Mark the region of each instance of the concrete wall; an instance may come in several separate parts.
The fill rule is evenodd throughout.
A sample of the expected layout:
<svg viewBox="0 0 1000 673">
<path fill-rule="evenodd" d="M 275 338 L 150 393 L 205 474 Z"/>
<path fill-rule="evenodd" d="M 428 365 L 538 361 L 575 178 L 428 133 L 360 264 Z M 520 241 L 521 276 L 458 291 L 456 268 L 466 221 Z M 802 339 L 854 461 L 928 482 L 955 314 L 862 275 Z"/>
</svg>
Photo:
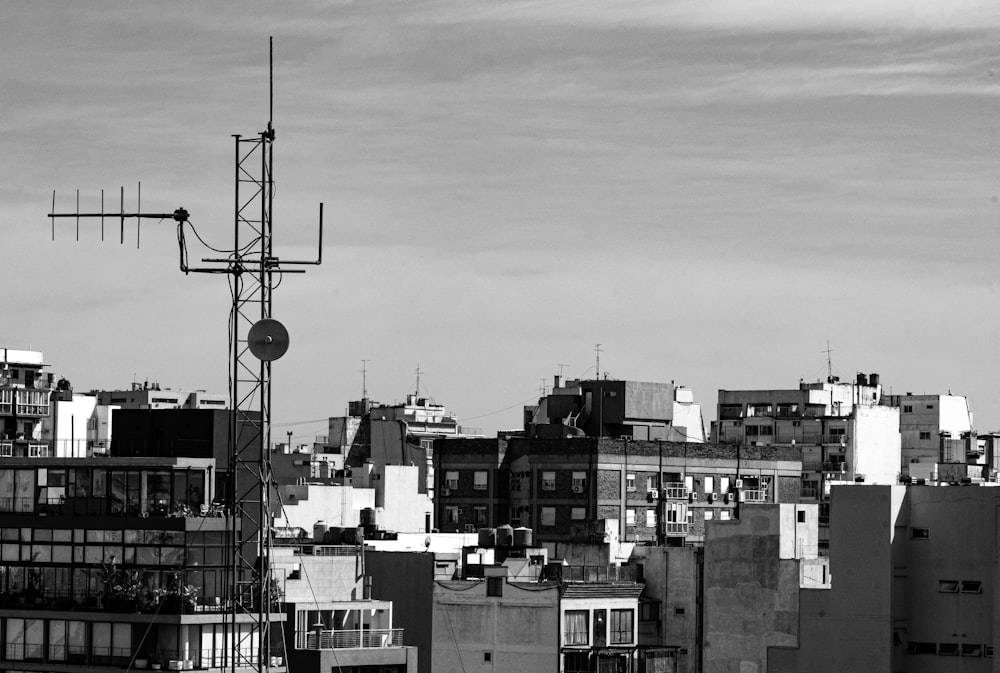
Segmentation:
<svg viewBox="0 0 1000 673">
<path fill-rule="evenodd" d="M 799 644 L 786 649 L 772 648 L 769 654 L 769 671 L 805 673 L 868 673 L 872 671 L 893 671 L 892 660 L 893 625 L 893 542 L 899 543 L 896 527 L 906 491 L 901 487 L 867 485 L 835 486 L 831 491 L 830 566 L 832 581 L 830 589 L 802 590 L 799 603 Z"/>
<path fill-rule="evenodd" d="M 393 601 L 393 624 L 395 628 L 403 628 L 403 644 L 418 647 L 418 673 L 431 673 L 442 669 L 433 667 L 433 657 L 434 621 L 433 616 L 434 594 L 434 554 L 428 553 L 367 551 L 366 556 L 366 569 L 372 580 L 372 598 Z"/>
<path fill-rule="evenodd" d="M 376 482 L 376 503 L 385 509 L 380 514 L 379 527 L 386 530 L 409 532 L 426 532 L 425 524 L 427 517 L 433 515 L 433 504 L 428 494 L 419 492 L 422 471 L 418 466 L 402 465 L 384 465 L 380 481 Z"/>
<path fill-rule="evenodd" d="M 858 406 L 855 410 L 855 415 L 848 433 L 851 438 L 847 459 L 850 471 L 857 475 L 864 475 L 866 483 L 871 483 L 892 485 L 896 483 L 901 465 L 901 442 L 899 430 L 899 411 L 897 407 L 879 406 L 870 407 Z"/>
<path fill-rule="evenodd" d="M 290 548 L 275 547 L 272 552 L 272 560 L 275 570 L 275 577 L 284 578 L 284 598 L 286 602 L 305 605 L 317 601 L 336 601 L 359 600 L 363 598 L 362 583 L 362 564 L 360 555 L 342 556 L 316 556 L 301 554 L 295 555 Z M 297 569 L 299 579 L 286 579 Z"/>
<path fill-rule="evenodd" d="M 507 582 L 503 585 L 502 596 L 487 596 L 487 583 L 483 581 L 467 582 L 436 582 L 433 591 L 433 649 L 432 658 L 434 671 L 463 671 L 467 673 L 522 673 L 528 671 L 557 671 L 559 658 L 559 590 L 557 585 L 520 585 Z"/>
<path fill-rule="evenodd" d="M 755 673 L 767 671 L 768 646 L 794 646 L 798 634 L 799 572 L 797 562 L 780 559 L 781 535 L 781 513 L 778 505 L 759 505 L 752 508 L 744 508 L 740 519 L 727 522 L 710 522 L 706 530 L 704 578 L 704 649 L 702 670 L 706 673 Z"/>
<path fill-rule="evenodd" d="M 642 565 L 644 584 L 642 599 L 659 602 L 658 620 L 654 623 L 639 622 L 639 645 L 675 646 L 680 648 L 677 660 L 677 673 L 696 673 L 698 660 L 699 586 L 699 550 L 693 547 L 656 547 L 636 546 L 633 551 L 632 562 Z"/>
<path fill-rule="evenodd" d="M 274 526 L 302 527 L 311 534 L 314 524 L 321 519 L 329 526 L 346 527 L 357 526 L 360 522 L 360 509 L 375 507 L 375 489 L 356 488 L 349 486 L 343 486 L 319 484 L 308 484 L 304 486 L 281 486 L 283 493 L 283 517 L 275 517 Z M 295 498 L 288 497 L 294 493 Z"/>
</svg>

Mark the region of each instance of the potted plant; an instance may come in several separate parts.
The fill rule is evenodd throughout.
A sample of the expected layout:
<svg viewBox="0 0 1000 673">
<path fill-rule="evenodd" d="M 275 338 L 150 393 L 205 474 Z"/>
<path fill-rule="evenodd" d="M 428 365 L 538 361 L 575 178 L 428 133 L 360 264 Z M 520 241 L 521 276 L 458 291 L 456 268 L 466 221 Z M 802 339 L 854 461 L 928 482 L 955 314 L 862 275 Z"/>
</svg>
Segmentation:
<svg viewBox="0 0 1000 673">
<path fill-rule="evenodd" d="M 142 572 L 138 570 L 128 571 L 118 566 L 116 557 L 112 557 L 110 561 L 105 563 L 102 569 L 104 585 L 103 604 L 106 609 L 117 612 L 138 612 L 143 591 Z"/>
</svg>

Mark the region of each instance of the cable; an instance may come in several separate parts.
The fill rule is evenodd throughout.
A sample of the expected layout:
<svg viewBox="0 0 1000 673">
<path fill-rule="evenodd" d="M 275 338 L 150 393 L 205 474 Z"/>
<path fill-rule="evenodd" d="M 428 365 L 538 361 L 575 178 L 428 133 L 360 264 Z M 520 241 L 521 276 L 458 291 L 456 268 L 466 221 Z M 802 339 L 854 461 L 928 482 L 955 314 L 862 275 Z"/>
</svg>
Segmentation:
<svg viewBox="0 0 1000 673">
<path fill-rule="evenodd" d="M 487 413 L 474 416 L 466 417 L 462 420 L 468 421 L 469 420 L 473 420 L 490 416 L 510 410 L 528 403 L 532 401 L 537 401 L 538 395 L 534 395 L 521 402 L 517 403 L 510 406 Z"/>
</svg>

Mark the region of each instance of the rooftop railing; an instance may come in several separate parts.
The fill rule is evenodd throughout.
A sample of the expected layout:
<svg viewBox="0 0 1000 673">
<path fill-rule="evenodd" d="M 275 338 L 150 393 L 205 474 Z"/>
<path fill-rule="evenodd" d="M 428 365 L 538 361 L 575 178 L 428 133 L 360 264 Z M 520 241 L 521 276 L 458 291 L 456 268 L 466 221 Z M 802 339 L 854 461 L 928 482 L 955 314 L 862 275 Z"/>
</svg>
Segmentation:
<svg viewBox="0 0 1000 673">
<path fill-rule="evenodd" d="M 297 649 L 321 650 L 326 649 L 367 648 L 376 648 L 397 647 L 403 645 L 403 629 L 398 628 L 390 629 L 361 629 L 300 631 L 296 633 L 295 645 Z"/>
</svg>

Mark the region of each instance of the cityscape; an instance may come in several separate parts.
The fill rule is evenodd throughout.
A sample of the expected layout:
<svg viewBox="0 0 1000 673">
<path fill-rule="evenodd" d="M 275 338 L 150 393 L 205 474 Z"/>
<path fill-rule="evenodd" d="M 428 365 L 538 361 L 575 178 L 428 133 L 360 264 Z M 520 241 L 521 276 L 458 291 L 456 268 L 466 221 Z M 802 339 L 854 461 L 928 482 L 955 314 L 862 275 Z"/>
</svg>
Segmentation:
<svg viewBox="0 0 1000 673">
<path fill-rule="evenodd" d="M 1000 493 L 1000 360 L 995 263 L 1000 184 L 996 170 L 1000 5 L 986 0 L 808 3 L 731 0 L 626 0 L 612 4 L 555 0 L 165 3 L 98 0 L 88 4 L 0 3 L 5 162 L 0 163 L 4 266 L 0 367 L 0 673 L 203 671 L 210 673 L 908 673 L 1000 671 L 994 656 Z"/>
<path fill-rule="evenodd" d="M 272 670 L 653 672 L 728 671 L 992 670 L 1000 435 L 976 430 L 968 398 L 952 394 L 888 394 L 878 373 L 798 382 L 780 389 L 718 390 L 715 421 L 706 426 L 696 391 L 672 383 L 552 377 L 551 390 L 523 409 L 523 427 L 489 437 L 463 424 L 447 407 L 413 392 L 401 404 L 355 399 L 309 443 L 272 442 L 260 459 L 270 472 L 258 492 L 244 484 L 241 498 L 259 498 L 267 511 L 253 572 L 245 575 L 231 557 L 244 554 L 252 508 L 233 505 L 235 474 L 243 469 L 232 445 L 259 441 L 255 418 L 244 418 L 219 394 L 142 382 L 121 389 L 78 392 L 35 351 L 0 349 L 0 554 L 3 558 L 0 613 L 7 670 L 258 670 Z M 246 606 L 269 613 L 261 623 Z"/>
</svg>

